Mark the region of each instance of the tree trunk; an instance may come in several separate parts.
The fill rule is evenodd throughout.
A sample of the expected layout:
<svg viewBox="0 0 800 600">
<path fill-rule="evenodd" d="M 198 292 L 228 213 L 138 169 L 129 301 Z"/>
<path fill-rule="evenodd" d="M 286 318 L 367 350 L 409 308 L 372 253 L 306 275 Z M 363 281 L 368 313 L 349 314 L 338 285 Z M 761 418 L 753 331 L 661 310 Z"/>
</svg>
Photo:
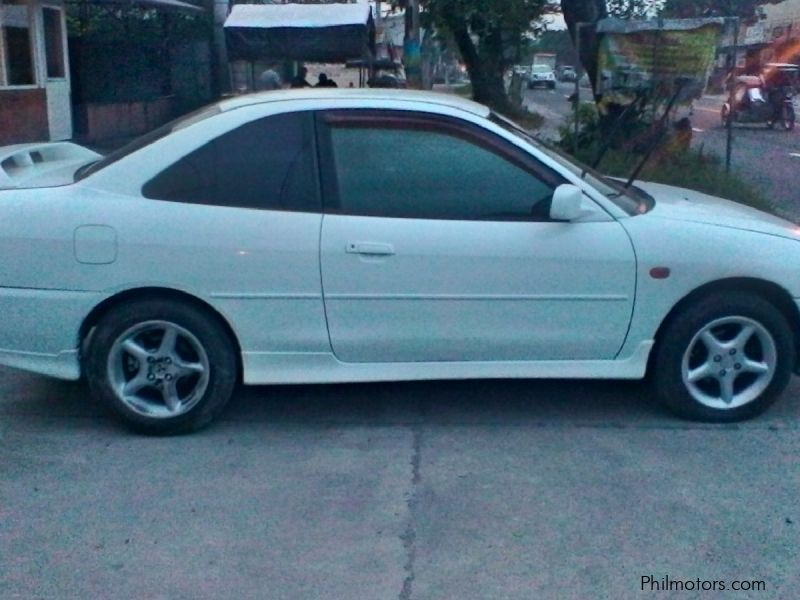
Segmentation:
<svg viewBox="0 0 800 600">
<path fill-rule="evenodd" d="M 605 0 L 561 0 L 561 8 L 569 32 L 574 44 L 580 47 L 580 60 L 590 79 L 593 89 L 596 89 L 598 73 L 598 59 L 599 39 L 596 33 L 596 24 L 599 20 L 608 16 Z M 585 26 L 580 28 L 580 44 L 578 44 L 577 38 L 579 34 L 578 23 L 591 23 L 593 26 Z"/>
<path fill-rule="evenodd" d="M 448 24 L 468 71 L 472 86 L 474 100 L 486 104 L 500 112 L 511 113 L 511 104 L 506 93 L 503 77 L 502 45 L 497 52 L 493 44 L 491 50 L 480 56 L 465 23 L 459 20 Z"/>
</svg>

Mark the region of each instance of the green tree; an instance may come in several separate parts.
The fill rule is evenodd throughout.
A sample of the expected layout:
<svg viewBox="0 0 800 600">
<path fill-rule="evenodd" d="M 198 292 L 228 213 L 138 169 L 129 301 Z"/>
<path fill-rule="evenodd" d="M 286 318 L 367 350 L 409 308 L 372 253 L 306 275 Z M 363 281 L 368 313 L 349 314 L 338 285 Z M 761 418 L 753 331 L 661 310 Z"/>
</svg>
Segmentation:
<svg viewBox="0 0 800 600">
<path fill-rule="evenodd" d="M 505 90 L 503 75 L 509 66 L 517 62 L 523 49 L 532 35 L 544 30 L 542 18 L 545 14 L 557 11 L 557 4 L 544 0 L 420 0 L 428 24 L 450 35 L 458 48 L 471 79 L 474 99 L 506 112 L 510 110 L 511 106 Z M 394 5 L 404 8 L 409 0 L 395 0 Z"/>
<path fill-rule="evenodd" d="M 757 7 L 767 4 L 776 4 L 782 0 L 666 0 L 662 12 L 663 16 L 671 18 L 688 18 L 706 16 L 737 16 L 744 19 L 754 19 Z"/>
<path fill-rule="evenodd" d="M 579 58 L 591 81 L 594 89 L 597 78 L 599 39 L 593 27 L 583 27 L 579 29 L 578 24 L 593 24 L 609 15 L 605 0 L 561 0 L 560 4 L 562 13 L 571 38 L 580 51 Z"/>
<path fill-rule="evenodd" d="M 577 53 L 567 30 L 548 30 L 539 35 L 536 40 L 530 47 L 523 56 L 521 62 L 524 64 L 531 62 L 533 54 L 538 52 L 555 53 L 558 57 L 559 62 L 563 64 L 578 65 Z"/>
</svg>

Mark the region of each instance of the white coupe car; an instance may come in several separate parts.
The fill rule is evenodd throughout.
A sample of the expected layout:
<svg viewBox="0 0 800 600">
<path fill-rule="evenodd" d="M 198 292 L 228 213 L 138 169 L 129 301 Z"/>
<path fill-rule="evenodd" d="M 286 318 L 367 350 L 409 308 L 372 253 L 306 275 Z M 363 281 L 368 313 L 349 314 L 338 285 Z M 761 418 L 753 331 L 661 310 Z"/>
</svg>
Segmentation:
<svg viewBox="0 0 800 600">
<path fill-rule="evenodd" d="M 800 286 L 800 232 L 794 224 L 736 204 L 683 189 L 642 183 L 626 187 L 576 165 L 533 140 L 511 122 L 468 100 L 422 92 L 320 89 L 271 92 L 229 99 L 167 125 L 99 161 L 85 163 L 54 187 L 0 190 L 0 363 L 66 379 L 86 378 L 91 389 L 135 429 L 163 434 L 202 427 L 222 411 L 238 380 L 251 384 L 481 378 L 642 378 L 649 372 L 661 399 L 681 416 L 709 421 L 734 421 L 760 414 L 782 393 L 797 365 Z M 42 166 L 22 149 L 5 157 L 0 167 L 17 174 Z"/>
</svg>

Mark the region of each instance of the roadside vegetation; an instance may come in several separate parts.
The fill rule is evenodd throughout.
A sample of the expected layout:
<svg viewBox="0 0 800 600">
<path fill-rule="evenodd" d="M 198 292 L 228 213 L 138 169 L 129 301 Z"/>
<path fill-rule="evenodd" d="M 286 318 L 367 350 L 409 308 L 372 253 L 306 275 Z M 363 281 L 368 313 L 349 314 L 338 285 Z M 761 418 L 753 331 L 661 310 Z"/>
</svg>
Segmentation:
<svg viewBox="0 0 800 600">
<path fill-rule="evenodd" d="M 749 0 L 738 3 L 735 11 L 728 0 L 665 0 L 659 3 L 648 0 L 561 0 L 557 3 L 540 0 L 511 0 L 501 3 L 490 0 L 419 0 L 426 11 L 426 17 L 459 52 L 468 70 L 471 83 L 454 89 L 455 93 L 487 104 L 534 132 L 542 126 L 544 120 L 541 115 L 527 111 L 514 96 L 514 84 L 506 88 L 502 76 L 512 64 L 528 62 L 533 51 L 563 51 L 565 46 L 573 45 L 572 60 L 585 68 L 592 83 L 596 82 L 599 38 L 589 31 L 580 45 L 580 55 L 573 50 L 578 23 L 595 23 L 608 15 L 624 19 L 650 17 L 658 6 L 662 17 L 696 17 L 708 14 L 735 14 L 743 19 L 752 19 L 759 1 Z M 602 151 L 603 157 L 597 169 L 612 176 L 629 177 L 646 154 L 653 153 L 636 178 L 691 189 L 736 201 L 767 212 L 775 212 L 769 200 L 754 186 L 733 172 L 728 173 L 721 158 L 690 147 L 691 126 L 685 127 L 682 133 L 675 130 L 671 122 L 654 120 L 652 115 L 663 109 L 664 99 L 645 97 L 631 111 L 615 104 L 600 117 L 594 104 L 581 105 L 577 144 L 574 135 L 574 122 L 567 122 L 562 129 L 559 146 L 585 163 L 593 164 Z M 562 10 L 567 27 L 566 33 L 547 32 L 543 18 L 558 7 Z M 392 0 L 393 6 L 406 7 L 409 0 Z M 622 113 L 625 123 L 616 122 Z"/>
<path fill-rule="evenodd" d="M 689 138 L 680 139 L 680 135 L 673 129 L 666 131 L 662 139 L 656 143 L 653 139 L 652 124 L 641 121 L 629 124 L 619 129 L 614 139 L 610 139 L 610 147 L 604 147 L 609 134 L 603 131 L 593 104 L 583 104 L 579 111 L 578 145 L 576 153 L 574 116 L 568 117 L 560 130 L 559 148 L 586 164 L 593 165 L 602 152 L 602 159 L 596 168 L 607 175 L 626 178 L 635 170 L 652 144 L 656 147 L 636 179 L 687 188 L 711 195 L 735 201 L 772 214 L 776 212 L 770 201 L 753 185 L 733 172 L 727 173 L 723 159 L 700 148 L 689 148 Z"/>
<path fill-rule="evenodd" d="M 636 179 L 687 188 L 715 196 L 731 200 L 774 214 L 774 209 L 768 199 L 761 195 L 755 187 L 732 172 L 726 173 L 724 162 L 716 155 L 704 154 L 701 150 L 688 149 L 679 151 L 671 151 L 655 154 Z M 615 150 L 607 152 L 598 169 L 611 176 L 628 177 L 640 161 L 641 156 Z M 593 155 L 587 154 L 579 158 L 592 160 Z"/>
<path fill-rule="evenodd" d="M 544 117 L 540 114 L 534 111 L 530 111 L 524 107 L 518 107 L 512 103 L 507 109 L 504 114 L 528 130 L 533 131 L 540 129 L 544 123 Z M 453 88 L 454 93 L 465 98 L 472 98 L 472 85 L 468 83 L 463 85 Z"/>
</svg>

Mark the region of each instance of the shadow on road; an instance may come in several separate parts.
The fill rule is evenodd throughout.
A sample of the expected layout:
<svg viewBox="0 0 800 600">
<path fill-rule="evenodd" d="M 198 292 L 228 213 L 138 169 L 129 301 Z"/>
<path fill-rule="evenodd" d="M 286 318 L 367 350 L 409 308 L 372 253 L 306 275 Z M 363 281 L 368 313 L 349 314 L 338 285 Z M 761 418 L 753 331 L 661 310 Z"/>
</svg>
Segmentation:
<svg viewBox="0 0 800 600">
<path fill-rule="evenodd" d="M 533 380 L 478 380 L 359 384 L 267 386 L 239 386 L 221 421 L 235 427 L 242 423 L 266 427 L 286 425 L 323 426 L 396 426 L 422 424 L 435 426 L 588 427 L 624 428 L 633 427 L 660 428 L 715 427 L 678 420 L 658 405 L 646 383 L 635 381 Z M 0 414 L 7 423 L 16 419 L 32 420 L 45 427 L 62 427 L 76 420 L 96 422 L 99 427 L 115 427 L 106 409 L 91 397 L 86 384 L 60 381 L 7 369 L 0 369 Z M 800 409 L 800 385 L 796 378 L 779 402 L 763 417 L 742 426 L 794 426 Z"/>
</svg>

